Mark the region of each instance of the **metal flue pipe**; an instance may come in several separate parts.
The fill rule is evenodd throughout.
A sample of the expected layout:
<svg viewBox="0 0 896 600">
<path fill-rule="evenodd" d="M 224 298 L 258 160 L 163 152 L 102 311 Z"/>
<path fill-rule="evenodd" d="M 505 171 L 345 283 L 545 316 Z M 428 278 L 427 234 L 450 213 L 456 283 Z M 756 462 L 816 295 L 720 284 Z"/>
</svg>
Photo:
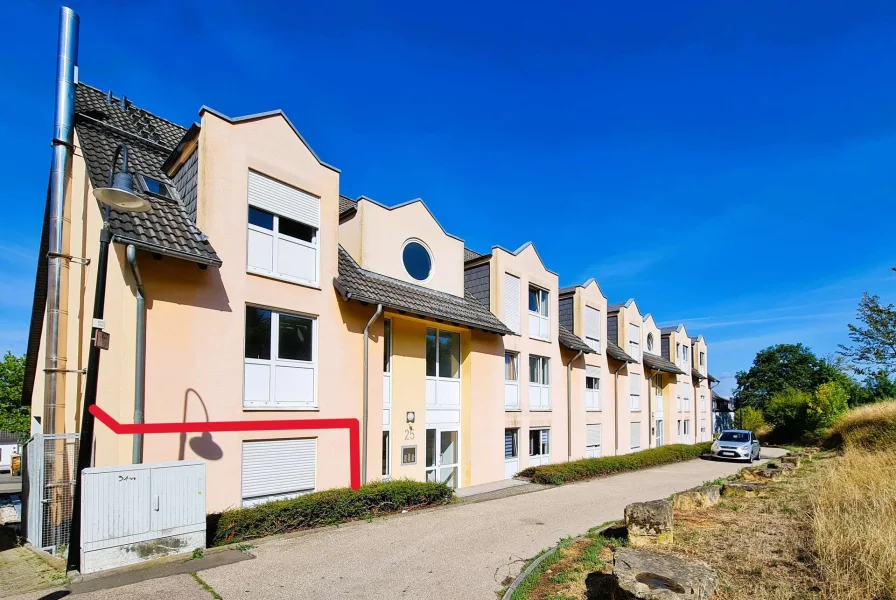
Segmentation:
<svg viewBox="0 0 896 600">
<path fill-rule="evenodd" d="M 44 410 L 41 425 L 43 433 L 55 433 L 63 428 L 65 416 L 65 381 L 67 362 L 65 347 L 65 336 L 68 326 L 68 314 L 63 302 L 68 296 L 68 258 L 63 247 L 64 231 L 64 213 L 67 193 L 71 182 L 73 147 L 73 129 L 80 17 L 69 7 L 61 7 L 59 15 L 59 26 L 57 48 L 54 127 L 52 146 L 53 150 L 50 176 L 49 203 L 48 285 L 47 290 Z"/>
</svg>

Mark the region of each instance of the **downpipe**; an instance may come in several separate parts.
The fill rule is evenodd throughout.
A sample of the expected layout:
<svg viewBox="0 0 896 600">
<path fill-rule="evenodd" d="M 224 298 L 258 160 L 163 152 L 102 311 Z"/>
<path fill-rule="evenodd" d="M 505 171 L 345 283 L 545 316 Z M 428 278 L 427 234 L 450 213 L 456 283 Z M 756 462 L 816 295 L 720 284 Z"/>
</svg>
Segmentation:
<svg viewBox="0 0 896 600">
<path fill-rule="evenodd" d="M 368 444 L 369 382 L 369 329 L 383 312 L 383 305 L 378 303 L 376 311 L 365 327 L 364 332 L 363 367 L 363 417 L 362 440 L 361 481 L 362 485 L 367 483 Z"/>
<path fill-rule="evenodd" d="M 584 355 L 584 351 L 579 351 L 577 355 L 568 363 L 567 370 L 567 420 L 568 454 L 568 462 L 572 460 L 572 445 L 571 440 L 572 418 L 572 371 L 574 362 Z"/>
<path fill-rule="evenodd" d="M 618 415 L 619 411 L 618 400 L 618 372 L 628 364 L 624 363 L 613 372 L 614 379 L 614 433 L 615 455 L 619 454 L 618 436 L 619 426 L 619 419 Z"/>
<path fill-rule="evenodd" d="M 135 378 L 135 399 L 133 421 L 136 425 L 144 422 L 145 393 L 145 350 L 146 320 L 145 297 L 143 282 L 137 262 L 136 249 L 133 245 L 128 245 L 126 249 L 126 257 L 135 281 L 136 287 L 137 314 L 136 321 Z M 141 464 L 143 452 L 143 433 L 133 435 L 132 464 Z"/>
</svg>

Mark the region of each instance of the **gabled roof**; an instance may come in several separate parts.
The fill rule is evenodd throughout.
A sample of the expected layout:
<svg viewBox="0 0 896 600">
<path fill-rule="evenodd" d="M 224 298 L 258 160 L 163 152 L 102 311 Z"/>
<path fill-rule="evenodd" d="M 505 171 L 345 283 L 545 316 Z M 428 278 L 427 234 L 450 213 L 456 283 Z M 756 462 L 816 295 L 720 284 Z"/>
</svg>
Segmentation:
<svg viewBox="0 0 896 600">
<path fill-rule="evenodd" d="M 670 334 L 674 332 L 676 333 L 680 333 L 684 332 L 686 335 L 686 329 L 683 324 L 679 324 L 679 325 L 660 328 L 661 334 L 665 335 Z"/>
<path fill-rule="evenodd" d="M 346 196 L 340 194 L 339 199 L 339 214 L 340 220 L 353 214 L 357 211 L 357 202 Z"/>
<path fill-rule="evenodd" d="M 644 365 L 648 368 L 664 372 L 683 375 L 686 373 L 680 369 L 672 362 L 660 356 L 647 352 L 643 352 L 642 357 Z"/>
<path fill-rule="evenodd" d="M 618 312 L 622 307 L 629 308 L 633 305 L 637 306 L 634 298 L 629 298 L 626 302 L 622 303 L 616 303 L 608 305 L 608 312 Z M 638 308 L 638 312 L 640 315 L 640 311 Z"/>
<path fill-rule="evenodd" d="M 282 117 L 316 160 L 321 165 L 339 173 L 339 169 L 322 161 L 303 137 L 299 131 L 286 115 L 282 109 L 277 109 L 233 118 L 226 115 L 207 106 L 203 105 L 199 111 L 200 117 L 204 112 L 208 112 L 230 123 L 236 124 L 258 120 L 276 116 Z"/>
<path fill-rule="evenodd" d="M 529 247 L 534 251 L 544 269 L 551 274 L 557 275 L 557 273 L 547 268 L 536 247 L 531 241 L 528 241 L 514 251 L 509 250 L 499 245 L 493 246 L 493 250 L 498 249 L 513 255 L 517 256 Z"/>
<path fill-rule="evenodd" d="M 477 259 L 482 257 L 483 255 L 476 252 L 470 249 L 465 247 L 464 250 L 464 262 L 468 262 L 468 261 Z"/>
<path fill-rule="evenodd" d="M 334 281 L 334 285 L 343 298 L 373 304 L 382 304 L 385 308 L 432 320 L 478 329 L 503 335 L 514 333 L 493 314 L 487 308 L 472 297 L 460 297 L 396 279 L 361 268 L 341 245 L 338 250 L 338 276 Z"/>
<path fill-rule="evenodd" d="M 690 336 L 690 340 L 693 342 L 703 342 L 705 343 L 704 337 L 701 333 L 696 336 Z"/>
<path fill-rule="evenodd" d="M 593 277 L 583 283 L 565 287 L 560 289 L 558 293 L 562 296 L 567 295 L 574 293 L 577 288 L 585 289 L 586 288 L 593 283 L 596 286 L 603 297 L 606 298 L 606 296 L 603 292 L 596 280 Z"/>
<path fill-rule="evenodd" d="M 607 353 L 608 357 L 621 362 L 634 363 L 638 361 L 629 355 L 620 347 L 615 342 L 609 341 L 607 343 Z"/>
<path fill-rule="evenodd" d="M 707 377 L 705 376 L 696 369 L 692 367 L 692 373 L 691 373 L 693 378 L 700 380 L 706 379 Z"/>
<path fill-rule="evenodd" d="M 596 352 L 580 338 L 563 326 L 559 324 L 558 329 L 558 341 L 561 346 L 577 352 L 580 351 L 586 354 L 594 353 Z"/>
<path fill-rule="evenodd" d="M 388 206 L 370 198 L 362 195 L 357 199 L 356 204 L 360 203 L 362 201 L 369 202 L 379 207 L 389 211 L 399 210 L 407 206 L 417 203 L 421 204 L 433 220 L 445 235 L 462 242 L 462 238 L 447 232 L 433 213 L 422 199 L 418 198 L 397 204 L 392 206 Z"/>
<path fill-rule="evenodd" d="M 122 109 L 118 100 L 108 103 L 106 93 L 80 83 L 76 86 L 75 127 L 79 146 L 87 167 L 88 174 L 94 189 L 107 186 L 115 150 L 122 142 L 128 146 L 129 171 L 133 175 L 140 173 L 165 181 L 169 180 L 161 167 L 186 133 L 185 129 L 149 113 L 129 103 L 126 109 Z M 198 228 L 179 201 L 159 198 L 137 190 L 137 194 L 151 202 L 151 210 L 144 213 L 122 213 L 110 210 L 109 224 L 115 243 L 130 244 L 147 251 L 211 266 L 220 266 L 221 262 L 208 239 Z"/>
</svg>

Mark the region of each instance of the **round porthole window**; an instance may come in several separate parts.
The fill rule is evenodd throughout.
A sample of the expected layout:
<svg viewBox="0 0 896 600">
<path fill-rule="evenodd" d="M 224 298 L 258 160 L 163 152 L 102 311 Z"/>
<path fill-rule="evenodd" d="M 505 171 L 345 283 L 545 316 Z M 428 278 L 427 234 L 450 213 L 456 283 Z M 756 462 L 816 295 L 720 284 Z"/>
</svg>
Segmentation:
<svg viewBox="0 0 896 600">
<path fill-rule="evenodd" d="M 409 240 L 405 244 L 402 250 L 402 258 L 404 267 L 407 273 L 414 279 L 420 281 L 425 281 L 430 277 L 432 269 L 432 259 L 428 249 L 421 242 L 414 240 Z"/>
</svg>

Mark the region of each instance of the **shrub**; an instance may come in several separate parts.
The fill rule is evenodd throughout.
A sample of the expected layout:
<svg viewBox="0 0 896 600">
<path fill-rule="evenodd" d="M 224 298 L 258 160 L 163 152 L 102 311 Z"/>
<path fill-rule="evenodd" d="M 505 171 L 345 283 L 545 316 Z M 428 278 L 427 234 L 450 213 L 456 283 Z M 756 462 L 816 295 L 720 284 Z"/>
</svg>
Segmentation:
<svg viewBox="0 0 896 600">
<path fill-rule="evenodd" d="M 767 426 L 764 416 L 761 410 L 748 406 L 737 410 L 734 419 L 734 428 L 739 429 L 748 430 L 753 432 L 758 435 L 764 432 Z"/>
<path fill-rule="evenodd" d="M 844 446 L 848 449 L 883 450 L 892 451 L 896 446 L 896 400 L 889 401 L 866 405 L 850 411 L 834 424 L 826 441 L 825 445 L 829 447 Z"/>
<path fill-rule="evenodd" d="M 808 425 L 816 429 L 829 427 L 833 424 L 848 411 L 848 393 L 842 385 L 835 381 L 831 381 L 818 386 L 814 395 L 809 402 L 807 411 Z"/>
<path fill-rule="evenodd" d="M 624 455 L 583 459 L 574 461 L 527 468 L 520 473 L 521 476 L 529 477 L 534 483 L 556 485 L 608 475 L 694 459 L 709 451 L 712 442 L 706 442 L 693 445 L 676 444 L 658 447 Z"/>
<path fill-rule="evenodd" d="M 333 489 L 304 495 L 294 499 L 269 502 L 253 507 L 233 509 L 209 516 L 207 526 L 208 546 L 214 546 L 234 543 L 256 538 L 392 513 L 405 509 L 437 505 L 450 502 L 454 491 L 443 483 L 397 480 L 389 482 L 377 482 L 365 485 L 356 491 L 348 488 Z"/>
<path fill-rule="evenodd" d="M 800 438 L 807 430 L 807 414 L 812 395 L 806 392 L 789 388 L 781 392 L 774 394 L 766 406 L 765 417 L 775 428 L 775 437 L 784 440 L 792 440 Z"/>
</svg>

